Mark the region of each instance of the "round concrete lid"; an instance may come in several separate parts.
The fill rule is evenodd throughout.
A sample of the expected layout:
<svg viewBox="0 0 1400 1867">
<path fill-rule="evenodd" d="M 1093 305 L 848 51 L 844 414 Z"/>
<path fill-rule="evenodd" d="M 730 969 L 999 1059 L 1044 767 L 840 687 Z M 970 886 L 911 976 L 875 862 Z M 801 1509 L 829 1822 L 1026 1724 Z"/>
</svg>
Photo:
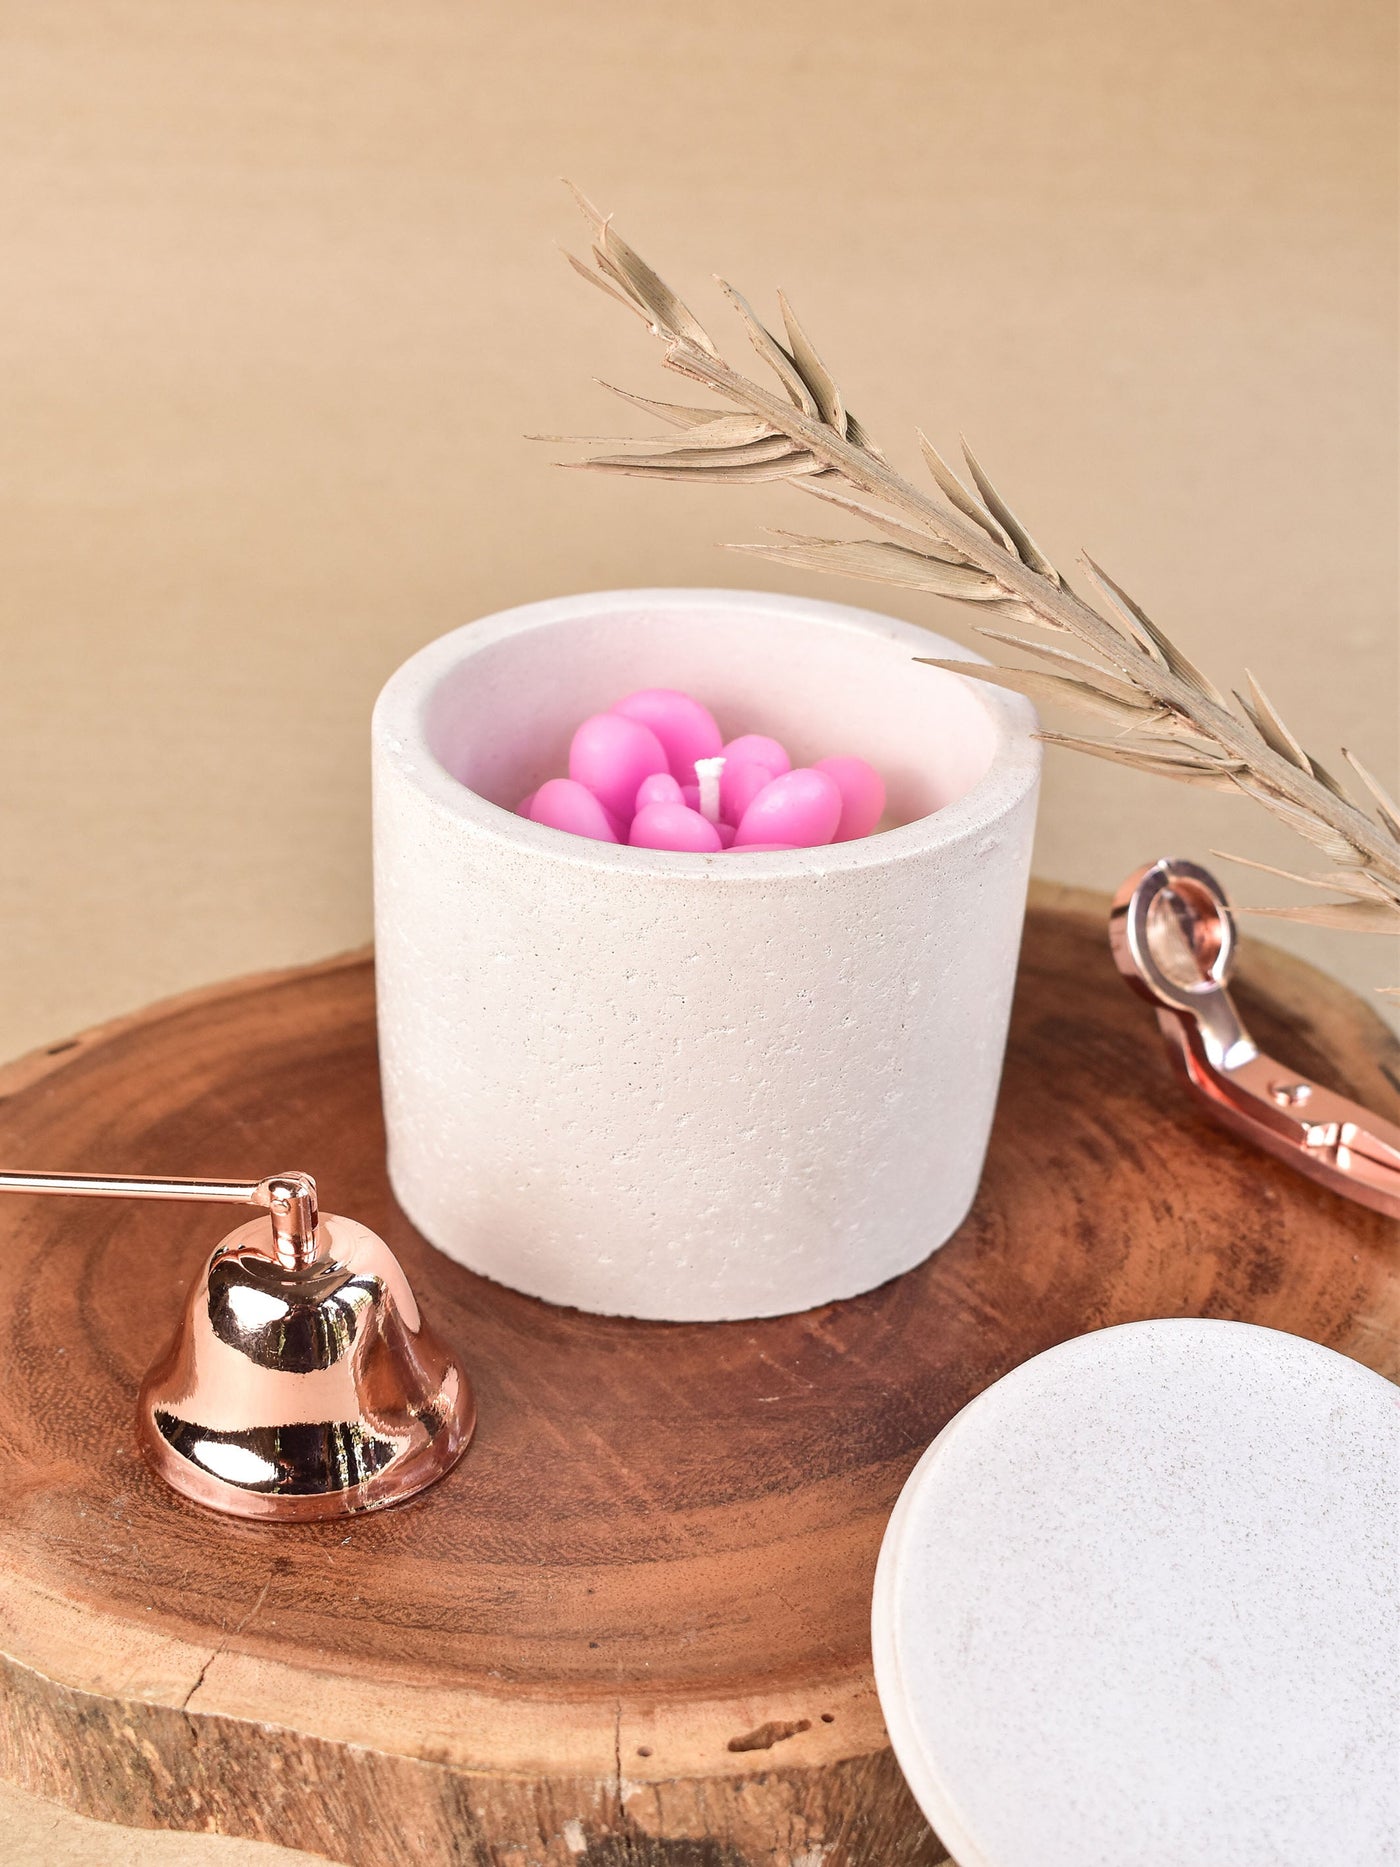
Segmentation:
<svg viewBox="0 0 1400 1867">
<path fill-rule="evenodd" d="M 1232 1321 L 1164 1320 L 1103 1329 L 1032 1358 L 974 1400 L 942 1432 L 909 1479 L 885 1536 L 875 1587 L 873 1632 L 876 1680 L 895 1752 L 925 1815 L 961 1867 L 1298 1867 L 1304 1862 L 1396 1867 L 1400 1838 L 1400 1389 L 1340 1354 L 1290 1335 Z"/>
</svg>

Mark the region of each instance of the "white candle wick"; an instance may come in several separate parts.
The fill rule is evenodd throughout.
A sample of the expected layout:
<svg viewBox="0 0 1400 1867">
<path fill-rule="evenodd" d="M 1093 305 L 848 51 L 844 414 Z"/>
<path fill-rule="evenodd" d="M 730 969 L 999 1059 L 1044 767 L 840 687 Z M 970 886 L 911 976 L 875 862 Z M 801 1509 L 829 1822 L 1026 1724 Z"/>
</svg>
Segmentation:
<svg viewBox="0 0 1400 1867">
<path fill-rule="evenodd" d="M 712 824 L 720 822 L 720 783 L 726 760 L 722 755 L 695 761 L 695 767 L 699 796 L 699 807 L 701 815 Z"/>
</svg>

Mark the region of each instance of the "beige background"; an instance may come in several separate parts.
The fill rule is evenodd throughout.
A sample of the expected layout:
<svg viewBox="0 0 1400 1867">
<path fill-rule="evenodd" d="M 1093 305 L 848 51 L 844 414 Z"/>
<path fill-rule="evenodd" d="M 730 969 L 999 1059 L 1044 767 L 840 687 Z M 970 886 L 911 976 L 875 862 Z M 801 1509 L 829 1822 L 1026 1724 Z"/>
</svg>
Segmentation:
<svg viewBox="0 0 1400 1867">
<path fill-rule="evenodd" d="M 721 270 L 762 304 L 786 287 L 861 414 L 906 464 L 916 421 L 952 444 L 961 426 L 1055 555 L 1087 546 L 1222 679 L 1250 664 L 1319 754 L 1346 742 L 1393 777 L 1397 741 L 1395 27 L 1387 0 L 1013 0 L 720 1 L 688 9 L 615 1 L 231 0 L 23 5 L 0 6 L 0 936 L 0 1054 L 219 975 L 317 956 L 367 938 L 366 719 L 375 690 L 405 653 L 489 609 L 567 590 L 638 583 L 779 582 L 779 572 L 725 558 L 713 542 L 812 517 L 790 494 L 606 482 L 558 472 L 527 432 L 611 432 L 617 419 L 594 374 L 657 393 L 660 376 L 641 330 L 571 279 L 554 248 L 582 231 L 556 177 L 575 176 L 677 285 L 722 323 L 707 276 Z M 1105 887 L 1152 854 L 1230 848 L 1289 862 L 1298 852 L 1251 808 L 1055 755 L 1050 761 L 1038 862 L 1042 874 Z M 1389 943 L 1303 934 L 1304 951 L 1362 986 L 1391 969 Z M 961 611 L 894 597 L 889 606 L 970 640 Z M 73 1859 L 121 1860 L 73 1831 Z M 821 594 L 880 603 L 860 586 L 831 582 Z"/>
</svg>

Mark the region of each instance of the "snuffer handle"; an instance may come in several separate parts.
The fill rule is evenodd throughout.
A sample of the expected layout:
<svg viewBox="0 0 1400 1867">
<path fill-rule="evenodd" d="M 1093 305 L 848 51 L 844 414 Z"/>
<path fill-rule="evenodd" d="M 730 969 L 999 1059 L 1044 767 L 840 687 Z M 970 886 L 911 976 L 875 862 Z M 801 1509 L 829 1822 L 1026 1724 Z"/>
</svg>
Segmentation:
<svg viewBox="0 0 1400 1867">
<path fill-rule="evenodd" d="M 25 1173 L 0 1171 L 0 1191 L 230 1203 L 262 1207 L 270 1212 L 273 1256 L 288 1270 L 304 1269 L 320 1256 L 319 1220 L 316 1183 L 310 1174 L 298 1171 L 276 1174 L 257 1181 L 232 1182 L 140 1176 L 115 1177 L 68 1173 Z"/>
<path fill-rule="evenodd" d="M 1236 929 L 1224 891 L 1210 872 L 1187 860 L 1163 858 L 1128 877 L 1115 897 L 1110 918 L 1110 943 L 1119 970 L 1130 985 L 1153 1004 L 1178 1073 L 1219 1122 L 1335 1192 L 1391 1217 L 1400 1217 L 1400 1127 L 1291 1070 L 1259 1051 L 1226 989 L 1236 947 Z"/>
</svg>

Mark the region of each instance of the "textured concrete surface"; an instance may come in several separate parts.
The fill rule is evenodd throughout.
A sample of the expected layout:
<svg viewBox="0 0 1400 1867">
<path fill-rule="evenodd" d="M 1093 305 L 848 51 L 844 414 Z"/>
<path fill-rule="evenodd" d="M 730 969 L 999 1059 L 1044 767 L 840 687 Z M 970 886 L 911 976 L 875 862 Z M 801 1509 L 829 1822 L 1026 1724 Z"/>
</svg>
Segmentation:
<svg viewBox="0 0 1400 1867">
<path fill-rule="evenodd" d="M 1137 1867 L 1338 1860 L 1360 1867 L 1394 1867 L 1400 1823 L 1394 1672 L 1400 1645 L 1400 1411 L 1394 1386 L 1380 1374 L 1300 1336 L 1233 1321 L 1176 1319 L 1105 1328 L 1037 1355 L 978 1396 L 945 1428 L 908 1481 L 890 1522 L 874 1589 L 874 1652 L 880 1696 L 897 1755 L 922 1808 L 962 1867 Z"/>
</svg>

